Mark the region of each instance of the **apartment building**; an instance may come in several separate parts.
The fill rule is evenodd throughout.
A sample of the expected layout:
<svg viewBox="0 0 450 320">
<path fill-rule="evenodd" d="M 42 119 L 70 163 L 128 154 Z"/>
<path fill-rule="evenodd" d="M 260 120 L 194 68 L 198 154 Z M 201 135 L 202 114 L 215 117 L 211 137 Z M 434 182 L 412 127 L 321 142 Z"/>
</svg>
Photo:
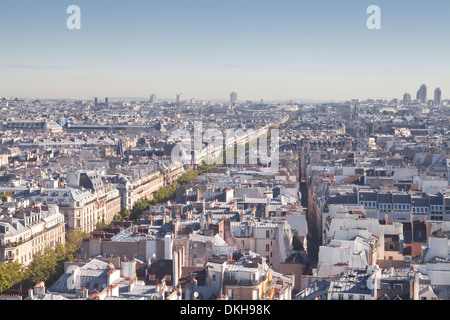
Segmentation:
<svg viewBox="0 0 450 320">
<path fill-rule="evenodd" d="M 227 295 L 229 300 L 259 300 L 266 296 L 270 293 L 269 284 L 272 279 L 272 271 L 263 258 L 253 253 L 246 256 L 242 257 L 236 261 L 230 258 L 224 261 L 218 261 L 210 260 L 206 265 L 207 269 L 205 286 L 210 287 L 214 287 L 219 289 L 221 295 Z"/>
<path fill-rule="evenodd" d="M 119 178 L 120 182 L 117 188 L 120 192 L 121 202 L 121 206 L 131 210 L 135 202 L 139 201 L 146 198 L 151 200 L 153 196 L 152 194 L 164 186 L 165 182 L 164 175 L 157 171 L 148 171 L 147 168 L 142 170 L 130 172 L 130 175 L 123 175 Z"/>
<path fill-rule="evenodd" d="M 285 221 L 260 221 L 257 219 L 249 219 L 249 220 L 238 222 L 230 222 L 230 229 L 234 240 L 229 244 L 237 243 L 240 249 L 247 250 L 254 252 L 265 258 L 268 264 L 276 271 L 278 271 L 281 263 L 285 261 L 288 256 L 289 250 L 292 250 L 292 231 L 289 224 Z M 226 234 L 230 232 L 227 230 L 222 230 L 222 228 L 226 228 L 227 224 L 222 224 L 219 228 L 219 234 Z"/>
<path fill-rule="evenodd" d="M 78 229 L 87 232 L 92 232 L 96 227 L 97 223 L 102 222 L 109 224 L 120 210 L 120 195 L 118 190 L 108 183 L 104 182 L 95 171 L 76 171 L 68 174 L 68 186 L 64 188 L 49 188 L 31 189 L 15 193 L 14 197 L 20 199 L 29 199 L 33 203 L 42 203 L 47 204 L 56 203 L 59 207 L 60 211 L 64 216 L 67 230 Z"/>
<path fill-rule="evenodd" d="M 381 220 L 387 220 L 391 222 L 405 222 L 425 220 L 444 221 L 450 219 L 450 198 L 444 193 L 439 192 L 435 194 L 413 191 L 406 192 L 404 191 L 395 191 L 360 189 L 354 188 L 353 191 L 349 192 L 345 196 L 340 192 L 330 192 L 327 202 L 328 206 L 331 204 L 342 204 L 361 205 L 364 207 L 367 217 L 374 218 Z"/>
<path fill-rule="evenodd" d="M 54 203 L 49 205 L 40 205 L 16 208 L 10 213 L 6 211 L 1 213 L 0 218 L 0 263 L 16 261 L 22 264 L 27 265 L 32 261 L 35 254 L 49 248 L 54 248 L 61 244 L 65 244 L 65 230 L 64 215 L 59 211 L 59 207 Z"/>
</svg>

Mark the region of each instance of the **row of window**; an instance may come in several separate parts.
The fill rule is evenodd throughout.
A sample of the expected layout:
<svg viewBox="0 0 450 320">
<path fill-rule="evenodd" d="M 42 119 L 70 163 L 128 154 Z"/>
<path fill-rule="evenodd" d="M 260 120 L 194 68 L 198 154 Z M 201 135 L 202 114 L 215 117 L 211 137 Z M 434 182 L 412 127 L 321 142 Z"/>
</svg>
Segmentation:
<svg viewBox="0 0 450 320">
<path fill-rule="evenodd" d="M 227 292 L 228 299 L 233 300 L 236 298 L 235 291 L 234 289 L 228 289 Z M 252 290 L 252 300 L 258 300 L 259 298 L 259 289 L 256 289 Z"/>
<path fill-rule="evenodd" d="M 408 204 L 395 204 L 393 205 L 389 203 L 379 203 L 378 206 L 379 210 L 410 210 L 412 205 Z M 434 212 L 439 212 L 439 213 L 443 211 L 443 206 L 441 205 L 430 205 L 430 207 L 412 207 L 413 213 L 427 213 L 431 211 Z M 371 209 L 376 209 L 377 205 L 376 201 L 360 201 L 360 205 L 362 205 L 366 208 Z"/>
<path fill-rule="evenodd" d="M 366 208 L 371 209 L 369 208 L 376 209 L 377 207 L 377 202 L 375 201 L 360 201 L 360 205 L 362 205 Z M 410 210 L 410 204 L 393 204 L 393 209 L 396 210 Z M 392 204 L 388 203 L 380 203 L 379 206 L 379 210 L 392 210 Z"/>
<path fill-rule="evenodd" d="M 402 290 L 403 286 L 401 285 L 403 284 L 397 283 L 392 284 L 392 288 L 391 289 L 391 284 L 386 282 L 382 283 L 381 284 L 381 289 L 383 289 L 387 290 L 392 289 L 397 291 Z"/>
<path fill-rule="evenodd" d="M 344 300 L 344 294 L 338 294 L 338 299 L 340 300 Z M 348 296 L 348 300 L 354 300 L 354 295 L 350 294 Z M 365 296 L 363 295 L 359 295 L 359 300 L 365 300 Z"/>
</svg>

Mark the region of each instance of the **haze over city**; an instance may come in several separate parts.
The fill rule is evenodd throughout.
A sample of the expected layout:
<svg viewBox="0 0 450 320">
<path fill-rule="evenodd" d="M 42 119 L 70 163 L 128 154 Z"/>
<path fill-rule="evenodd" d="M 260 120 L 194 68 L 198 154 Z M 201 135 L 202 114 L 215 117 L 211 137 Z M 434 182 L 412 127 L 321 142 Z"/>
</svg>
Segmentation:
<svg viewBox="0 0 450 320">
<path fill-rule="evenodd" d="M 111 308 L 79 309 L 92 317 L 94 309 L 102 316 L 122 310 L 132 317 L 134 308 L 120 308 L 118 301 L 138 300 L 146 315 L 177 319 L 183 316 L 308 316 L 307 300 L 315 304 L 311 311 L 329 311 L 333 318 L 342 307 L 317 309 L 316 300 L 353 300 L 357 304 L 365 300 L 450 300 L 450 42 L 450 1 L 334 0 L 150 0 L 146 1 L 90 0 L 1 0 L 0 5 L 0 111 L 0 300 L 112 301 Z M 405 308 L 396 308 L 400 315 L 388 314 L 395 319 L 405 317 Z M 16 308 L 22 318 L 24 310 L 36 313 L 35 308 Z M 347 309 L 350 316 L 360 309 Z"/>
<path fill-rule="evenodd" d="M 372 1 L 306 1 L 292 0 L 270 1 L 179 1 L 130 1 L 124 6 L 122 1 L 74 1 L 81 8 L 81 30 L 68 30 L 65 23 L 68 16 L 66 9 L 73 1 L 22 1 L 3 1 L 0 5 L 0 29 L 0 40 L 3 46 L 1 67 L 0 96 L 11 96 L 37 98 L 66 98 L 87 99 L 96 96 L 123 97 L 145 97 L 154 92 L 161 97 L 172 98 L 181 91 L 186 98 L 209 99 L 226 99 L 230 91 L 239 92 L 242 99 L 253 100 L 306 99 L 336 101 L 351 99 L 401 98 L 403 93 L 415 91 L 424 82 L 431 88 L 441 87 L 444 95 L 450 91 L 450 69 L 448 36 L 450 3 L 446 1 L 433 1 L 433 6 L 426 1 L 376 1 L 381 9 L 381 30 L 366 29 L 367 9 Z"/>
</svg>

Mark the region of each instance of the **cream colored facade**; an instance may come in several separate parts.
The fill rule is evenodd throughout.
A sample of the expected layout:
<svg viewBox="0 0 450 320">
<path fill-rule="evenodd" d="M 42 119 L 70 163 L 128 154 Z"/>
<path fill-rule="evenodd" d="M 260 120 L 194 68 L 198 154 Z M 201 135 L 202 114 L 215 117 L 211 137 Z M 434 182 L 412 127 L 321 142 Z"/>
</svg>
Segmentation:
<svg viewBox="0 0 450 320">
<path fill-rule="evenodd" d="M 252 251 L 265 258 L 268 265 L 278 272 L 280 263 L 285 261 L 287 257 L 287 252 L 292 248 L 292 233 L 288 224 L 284 222 L 279 222 L 265 221 L 259 222 L 252 220 L 244 222 L 231 222 L 231 230 L 236 243 L 238 244 L 241 249 Z"/>
<path fill-rule="evenodd" d="M 142 200 L 146 198 L 150 200 L 154 197 L 152 194 L 164 186 L 164 176 L 161 174 L 156 172 L 153 174 L 145 177 L 132 182 L 128 181 L 125 183 L 118 186 L 119 191 L 120 190 L 122 201 L 121 205 L 131 210 L 135 202 Z"/>
<path fill-rule="evenodd" d="M 45 206 L 39 212 L 29 213 L 19 213 L 12 216 L 4 216 L 0 222 L 0 263 L 16 261 L 27 266 L 33 259 L 36 253 L 41 252 L 48 248 L 55 248 L 59 245 L 65 243 L 65 230 L 64 217 L 59 211 L 58 205 L 50 205 L 48 211 L 44 211 Z"/>
<path fill-rule="evenodd" d="M 113 189 L 94 193 L 87 191 L 82 192 L 78 190 L 76 198 L 71 201 L 71 205 L 67 206 L 61 206 L 60 209 L 66 219 L 68 229 L 77 229 L 86 232 L 91 232 L 95 230 L 97 223 L 102 222 L 109 224 L 112 222 L 113 218 L 121 209 L 121 203 L 120 194 L 117 189 Z"/>
</svg>

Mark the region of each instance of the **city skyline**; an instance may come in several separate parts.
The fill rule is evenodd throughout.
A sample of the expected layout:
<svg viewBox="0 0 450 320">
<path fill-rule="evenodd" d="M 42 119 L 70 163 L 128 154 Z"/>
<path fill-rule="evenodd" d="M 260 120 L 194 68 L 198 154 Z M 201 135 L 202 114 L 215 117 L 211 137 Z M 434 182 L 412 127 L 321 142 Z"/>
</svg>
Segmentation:
<svg viewBox="0 0 450 320">
<path fill-rule="evenodd" d="M 95 0 L 0 0 L 0 41 L 3 46 L 0 68 L 0 255 L 0 301 L 143 301 L 157 306 L 167 317 L 229 315 L 287 316 L 289 304 L 297 317 L 305 314 L 298 301 L 450 300 L 450 116 L 449 1 L 295 0 L 210 1 L 202 0 Z M 163 309 L 160 301 L 166 301 L 171 305 Z"/>
<path fill-rule="evenodd" d="M 381 9 L 382 30 L 370 30 L 366 28 L 367 8 L 373 2 L 327 1 L 313 4 L 303 1 L 273 1 L 212 3 L 205 1 L 178 1 L 149 3 L 114 1 L 93 3 L 83 0 L 75 2 L 81 9 L 81 30 L 68 30 L 66 26 L 68 0 L 56 4 L 50 1 L 8 1 L 0 5 L 0 27 L 9 32 L 0 34 L 0 40 L 8 50 L 4 50 L 1 66 L 0 96 L 28 98 L 57 98 L 90 99 L 96 96 L 121 97 L 149 97 L 152 92 L 168 99 L 183 91 L 183 97 L 204 100 L 220 99 L 229 100 L 229 92 L 237 92 L 241 100 L 305 100 L 342 101 L 353 99 L 401 99 L 404 92 L 415 93 L 422 83 L 426 83 L 430 92 L 439 87 L 443 93 L 442 100 L 447 99 L 450 91 L 450 63 L 446 55 L 450 46 L 444 39 L 448 38 L 450 4 L 446 1 L 421 2 L 417 1 L 375 2 Z M 421 39 L 420 45 L 415 45 L 414 39 Z"/>
<path fill-rule="evenodd" d="M 342 103 L 354 101 L 392 101 L 398 101 L 404 103 L 408 103 L 417 102 L 423 104 L 431 103 L 434 105 L 439 105 L 443 102 L 450 100 L 442 97 L 442 91 L 439 86 L 432 90 L 432 95 L 427 94 L 428 88 L 426 84 L 422 84 L 416 93 L 416 99 L 412 99 L 411 93 L 405 91 L 403 94 L 398 97 L 382 97 L 375 100 L 375 98 L 368 97 L 364 99 L 356 98 L 352 98 L 345 100 L 338 101 L 334 100 L 304 99 L 299 98 L 295 99 L 284 98 L 276 99 L 245 99 L 247 98 L 238 99 L 238 93 L 234 91 L 229 93 L 229 98 L 223 97 L 219 97 L 207 99 L 201 99 L 194 97 L 184 97 L 182 93 L 178 93 L 173 97 L 159 97 L 158 94 L 154 93 L 149 94 L 149 97 L 133 97 L 129 96 L 117 97 L 106 97 L 112 101 L 149 101 L 152 103 L 164 103 L 171 102 L 181 103 L 189 101 L 216 102 L 227 102 L 231 104 L 235 103 L 250 102 L 273 103 L 298 103 L 302 104 L 315 103 Z M 0 96 L 0 98 L 12 99 L 41 100 L 80 100 L 84 101 L 93 100 L 96 105 L 98 97 L 94 96 L 86 98 L 75 98 L 53 97 L 55 98 Z"/>
</svg>

